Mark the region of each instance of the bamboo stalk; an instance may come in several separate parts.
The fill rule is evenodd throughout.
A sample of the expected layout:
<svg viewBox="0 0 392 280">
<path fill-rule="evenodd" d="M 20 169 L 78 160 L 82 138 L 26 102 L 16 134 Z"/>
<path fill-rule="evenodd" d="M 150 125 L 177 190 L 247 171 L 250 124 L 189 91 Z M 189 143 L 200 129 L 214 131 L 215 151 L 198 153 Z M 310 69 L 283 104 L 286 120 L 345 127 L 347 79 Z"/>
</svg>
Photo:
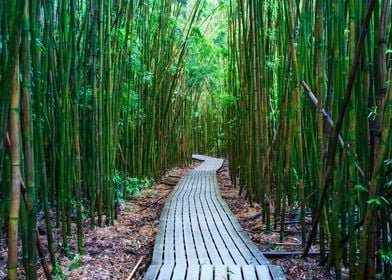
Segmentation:
<svg viewBox="0 0 392 280">
<path fill-rule="evenodd" d="M 313 222 L 312 230 L 309 237 L 307 245 L 304 251 L 303 257 L 306 257 L 316 233 L 317 227 L 321 214 L 324 202 L 326 192 L 331 180 L 333 165 L 334 167 L 336 149 L 338 138 L 347 106 L 349 101 L 355 77 L 356 71 L 358 66 L 359 60 L 365 37 L 373 10 L 375 1 L 371 0 L 369 5 L 360 36 L 358 41 L 356 53 L 353 62 L 350 72 L 349 79 L 346 87 L 344 99 L 341 108 L 339 112 L 339 117 L 337 121 L 336 126 L 333 132 L 331 145 L 329 153 L 328 163 L 324 182 L 322 191 L 316 213 Z"/>
</svg>

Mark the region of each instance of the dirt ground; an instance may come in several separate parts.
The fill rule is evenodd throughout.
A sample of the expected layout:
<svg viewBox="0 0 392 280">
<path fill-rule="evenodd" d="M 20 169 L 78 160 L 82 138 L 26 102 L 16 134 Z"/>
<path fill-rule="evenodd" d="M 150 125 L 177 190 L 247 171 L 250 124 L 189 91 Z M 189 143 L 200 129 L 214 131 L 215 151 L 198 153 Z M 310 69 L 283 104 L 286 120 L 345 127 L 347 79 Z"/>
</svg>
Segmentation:
<svg viewBox="0 0 392 280">
<path fill-rule="evenodd" d="M 57 255 L 65 277 L 55 277 L 55 279 L 67 279 L 88 280 L 95 279 L 99 280 L 112 279 L 127 279 L 129 275 L 139 260 L 143 257 L 134 279 L 141 279 L 151 260 L 155 237 L 161 212 L 167 196 L 173 189 L 177 181 L 200 163 L 194 162 L 190 168 L 180 168 L 170 171 L 168 175 L 163 177 L 160 184 L 144 190 L 140 195 L 129 197 L 129 201 L 119 207 L 118 218 L 114 226 L 101 227 L 91 230 L 89 220 L 84 220 L 84 254 L 78 261 L 77 250 L 76 230 L 74 226 L 72 237 L 69 238 L 69 246 L 73 257 L 66 257 L 57 242 L 61 241 L 61 229 L 56 227 L 53 231 L 56 242 Z M 0 279 L 6 278 L 7 252 L 6 242 L 3 238 L 0 243 Z M 25 279 L 23 267 L 19 265 L 18 274 L 20 279 Z M 46 279 L 40 266 L 38 273 L 40 279 Z M 46 249 L 46 235 L 40 236 Z M 23 262 L 19 251 L 19 263 Z"/>
<path fill-rule="evenodd" d="M 239 190 L 232 186 L 228 170 L 228 163 L 226 160 L 224 165 L 218 174 L 218 180 L 220 185 L 220 189 L 222 197 L 226 202 L 254 243 L 264 252 L 297 251 L 302 251 L 301 244 L 301 234 L 300 225 L 292 224 L 287 225 L 285 229 L 289 234 L 285 238 L 284 243 L 290 246 L 283 245 L 279 243 L 279 232 L 274 230 L 269 235 L 264 232 L 265 227 L 261 219 L 258 215 L 261 211 L 261 207 L 257 204 L 251 206 L 246 198 L 238 195 Z M 319 261 L 318 256 L 302 259 L 300 255 L 295 256 L 290 256 L 275 258 L 267 257 L 273 264 L 282 266 L 287 279 L 319 279 L 323 280 L 336 279 L 332 276 L 326 276 L 324 268 L 318 265 Z M 318 246 L 312 246 L 311 251 L 319 251 Z"/>
</svg>

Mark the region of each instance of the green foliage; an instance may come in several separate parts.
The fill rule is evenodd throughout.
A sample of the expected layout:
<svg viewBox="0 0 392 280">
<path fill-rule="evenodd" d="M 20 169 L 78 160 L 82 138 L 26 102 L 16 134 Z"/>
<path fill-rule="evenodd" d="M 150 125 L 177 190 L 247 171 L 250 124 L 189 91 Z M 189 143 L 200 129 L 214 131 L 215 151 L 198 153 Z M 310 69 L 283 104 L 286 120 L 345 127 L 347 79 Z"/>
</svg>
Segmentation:
<svg viewBox="0 0 392 280">
<path fill-rule="evenodd" d="M 115 193 L 118 201 L 121 205 L 126 201 L 129 196 L 136 196 L 141 194 L 145 190 L 151 188 L 155 184 L 155 180 L 150 178 L 144 177 L 146 178 L 141 178 L 129 177 L 122 174 L 116 169 L 112 180 L 115 186 Z"/>
<path fill-rule="evenodd" d="M 53 269 L 53 273 L 52 271 L 54 278 L 54 279 L 59 280 L 65 280 L 66 278 L 63 271 L 61 266 L 60 265 L 58 261 L 56 261 L 53 266 L 54 267 Z"/>
<path fill-rule="evenodd" d="M 366 202 L 371 205 L 382 206 L 389 206 L 390 204 L 390 203 L 385 197 L 381 196 L 376 198 L 370 199 Z"/>
<path fill-rule="evenodd" d="M 378 253 L 379 253 L 381 258 L 385 265 L 392 266 L 392 250 L 388 250 L 384 249 L 385 250 L 379 250 Z"/>
<path fill-rule="evenodd" d="M 359 184 L 354 187 L 354 188 L 356 191 L 369 192 L 367 188 L 364 186 Z"/>
<path fill-rule="evenodd" d="M 81 260 L 82 260 L 82 256 L 78 253 L 77 253 L 72 260 L 72 262 L 68 270 L 71 271 L 77 269 L 82 265 Z"/>
<path fill-rule="evenodd" d="M 368 118 L 374 121 L 376 118 L 378 114 L 377 110 L 377 106 L 373 106 L 370 110 L 370 112 L 368 116 Z"/>
</svg>

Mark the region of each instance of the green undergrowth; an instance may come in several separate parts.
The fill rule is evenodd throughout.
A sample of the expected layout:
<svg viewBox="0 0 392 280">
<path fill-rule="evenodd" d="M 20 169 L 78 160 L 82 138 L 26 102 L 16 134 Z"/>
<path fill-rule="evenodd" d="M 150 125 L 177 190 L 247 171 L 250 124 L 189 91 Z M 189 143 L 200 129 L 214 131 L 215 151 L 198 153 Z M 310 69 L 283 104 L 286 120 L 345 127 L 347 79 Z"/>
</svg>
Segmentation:
<svg viewBox="0 0 392 280">
<path fill-rule="evenodd" d="M 151 178 L 145 177 L 143 178 L 129 177 L 117 170 L 116 170 L 112 180 L 113 180 L 116 200 L 116 204 L 124 204 L 130 196 L 138 196 L 145 191 L 152 191 L 155 184 L 155 180 Z"/>
</svg>

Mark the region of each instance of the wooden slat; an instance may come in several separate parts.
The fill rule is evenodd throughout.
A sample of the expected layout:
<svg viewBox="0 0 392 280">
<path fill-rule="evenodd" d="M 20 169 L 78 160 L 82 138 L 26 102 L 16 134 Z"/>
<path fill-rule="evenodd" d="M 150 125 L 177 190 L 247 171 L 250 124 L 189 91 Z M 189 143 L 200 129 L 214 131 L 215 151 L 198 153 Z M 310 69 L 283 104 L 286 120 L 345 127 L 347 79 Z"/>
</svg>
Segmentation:
<svg viewBox="0 0 392 280">
<path fill-rule="evenodd" d="M 203 210 L 204 210 L 206 221 L 213 239 L 215 245 L 222 259 L 223 263 L 228 265 L 235 264 L 226 245 L 223 240 L 215 223 L 213 219 L 213 214 L 210 210 L 206 198 L 207 194 L 211 191 L 209 190 L 210 186 L 207 183 L 206 177 L 201 177 L 203 178 L 202 183 L 203 192 L 201 196 Z M 215 259 L 212 257 L 212 264 L 218 264 L 220 263 L 215 263 Z M 209 247 L 206 248 L 210 251 Z"/>
<path fill-rule="evenodd" d="M 214 197 L 222 208 L 229 219 L 231 223 L 236 230 L 238 234 L 238 235 L 246 245 L 255 257 L 259 263 L 260 264 L 268 265 L 270 263 L 269 262 L 262 253 L 257 247 L 250 239 L 246 233 L 242 228 L 234 215 L 223 200 L 220 195 L 217 189 L 216 188 L 215 193 L 216 194 Z"/>
<path fill-rule="evenodd" d="M 246 260 L 247 264 L 269 264 L 268 260 L 263 256 L 261 252 L 245 234 L 244 234 L 242 229 L 236 220 L 230 209 L 225 210 L 221 202 L 218 198 L 220 197 L 218 190 L 217 182 L 215 178 L 213 178 L 214 184 L 213 193 L 211 197 L 215 205 L 216 209 L 220 216 L 223 221 L 224 226 L 225 226 L 242 254 Z"/>
<path fill-rule="evenodd" d="M 233 266 L 228 266 L 228 270 L 227 274 L 228 274 L 230 280 L 241 280 L 243 279 L 241 269 L 241 267 L 237 265 L 231 265 Z"/>
<path fill-rule="evenodd" d="M 227 274 L 227 266 L 225 265 L 216 265 L 214 268 L 215 273 L 214 279 L 217 280 L 226 280 L 228 279 Z"/>
<path fill-rule="evenodd" d="M 212 189 L 214 188 L 213 183 L 212 177 L 208 177 L 207 179 L 210 187 L 210 191 L 206 195 L 206 200 L 214 219 L 214 223 L 215 223 L 228 249 L 234 260 L 235 264 L 240 265 L 244 265 L 248 263 L 243 256 L 244 253 L 247 257 L 251 258 L 252 256 L 250 252 L 239 237 L 235 234 L 233 228 L 229 226 L 232 224 L 228 221 L 223 221 L 221 216 L 219 212 L 222 208 L 216 206 L 213 200 L 214 192 Z M 231 263 L 225 263 L 230 264 Z"/>
<path fill-rule="evenodd" d="M 174 257 L 174 242 L 173 238 L 174 234 L 174 224 L 175 226 L 174 219 L 174 215 L 177 204 L 177 200 L 174 200 L 169 210 L 168 217 L 166 225 L 165 239 L 164 242 L 164 262 L 167 263 L 173 263 L 175 262 Z"/>
<path fill-rule="evenodd" d="M 182 179 L 177 186 L 169 196 L 167 201 L 166 201 L 165 205 L 161 214 L 160 223 L 159 223 L 155 241 L 153 255 L 151 264 L 153 265 L 157 265 L 162 263 L 163 259 L 164 241 L 165 236 L 166 226 L 169 210 L 170 209 L 173 202 L 173 196 L 175 196 L 177 192 L 179 192 L 181 188 L 177 187 L 182 184 L 180 183 L 184 180 Z"/>
<path fill-rule="evenodd" d="M 161 264 L 157 265 L 150 265 L 145 275 L 144 274 L 144 279 L 147 280 L 155 280 L 158 274 L 161 267 Z"/>
<path fill-rule="evenodd" d="M 203 265 L 204 264 L 211 264 L 211 262 L 208 256 L 204 241 L 203 240 L 200 226 L 198 218 L 196 206 L 198 202 L 198 197 L 200 194 L 200 187 L 194 178 L 193 179 L 192 188 L 194 188 L 194 191 L 192 196 L 190 200 L 190 207 L 191 223 L 193 234 L 194 240 L 197 245 L 196 248 L 198 259 L 199 264 Z M 191 261 L 190 259 L 187 261 Z"/>
<path fill-rule="evenodd" d="M 168 213 L 164 243 L 164 263 L 175 263 L 174 253 L 175 247 L 174 241 L 175 223 L 175 213 L 177 206 L 178 201 L 178 197 L 182 195 L 186 189 L 183 187 L 185 182 L 186 178 L 182 180 L 181 181 L 178 186 L 179 189 L 171 199 L 173 200 Z"/>
<path fill-rule="evenodd" d="M 187 273 L 186 280 L 199 280 L 200 278 L 199 279 L 200 270 L 200 266 L 198 265 L 189 265 L 187 271 Z"/>
<path fill-rule="evenodd" d="M 256 266 L 256 272 L 258 279 L 267 280 L 272 280 L 271 276 L 270 275 L 269 267 L 265 265 L 258 265 L 260 266 Z"/>
<path fill-rule="evenodd" d="M 214 264 L 223 264 L 221 258 L 218 253 L 214 244 L 213 239 L 206 222 L 207 217 L 206 216 L 207 214 L 203 211 L 202 204 L 203 203 L 201 198 L 204 194 L 202 181 L 200 184 L 198 185 L 200 190 L 198 195 L 195 198 L 196 207 L 197 215 L 199 223 L 202 236 L 211 261 Z"/>
<path fill-rule="evenodd" d="M 173 272 L 174 264 L 172 263 L 166 263 L 164 264 L 163 264 L 160 270 L 160 271 L 159 275 L 157 279 L 160 280 L 166 280 L 171 279 L 171 276 Z"/>
<path fill-rule="evenodd" d="M 213 278 L 213 266 L 211 265 L 201 265 L 201 270 L 200 279 L 205 280 L 212 280 Z"/>
<path fill-rule="evenodd" d="M 184 198 L 187 193 L 189 189 L 188 187 L 189 177 L 187 177 L 184 182 L 182 186 L 184 190 L 177 198 L 177 204 L 175 210 L 175 214 L 173 222 L 174 226 L 174 231 L 175 257 L 176 267 L 181 266 L 186 268 L 186 260 L 184 244 L 183 225 L 182 217 L 183 211 L 183 204 Z M 185 277 L 185 272 L 184 275 Z"/>
<path fill-rule="evenodd" d="M 272 277 L 272 279 L 277 280 L 282 280 L 286 279 L 284 275 L 283 271 L 281 267 L 276 265 L 269 265 L 269 269 Z"/>
<path fill-rule="evenodd" d="M 192 184 L 194 180 L 189 180 L 188 186 L 188 190 L 187 195 L 184 202 L 183 209 L 183 222 L 184 238 L 186 253 L 187 261 L 188 265 L 193 264 L 198 262 L 195 246 L 193 237 L 193 233 L 191 225 L 190 214 L 191 201 L 193 201 L 193 197 L 194 195 L 195 189 Z M 206 255 L 206 256 L 208 260 L 208 256 Z"/>
<path fill-rule="evenodd" d="M 255 266 L 247 265 L 243 266 L 242 265 L 242 270 L 244 279 L 249 280 L 257 280 L 256 272 L 255 270 Z"/>
<path fill-rule="evenodd" d="M 171 279 L 174 280 L 184 280 L 186 275 L 187 270 L 187 266 L 186 262 L 181 262 L 176 264 L 173 271 L 173 275 Z"/>
</svg>

